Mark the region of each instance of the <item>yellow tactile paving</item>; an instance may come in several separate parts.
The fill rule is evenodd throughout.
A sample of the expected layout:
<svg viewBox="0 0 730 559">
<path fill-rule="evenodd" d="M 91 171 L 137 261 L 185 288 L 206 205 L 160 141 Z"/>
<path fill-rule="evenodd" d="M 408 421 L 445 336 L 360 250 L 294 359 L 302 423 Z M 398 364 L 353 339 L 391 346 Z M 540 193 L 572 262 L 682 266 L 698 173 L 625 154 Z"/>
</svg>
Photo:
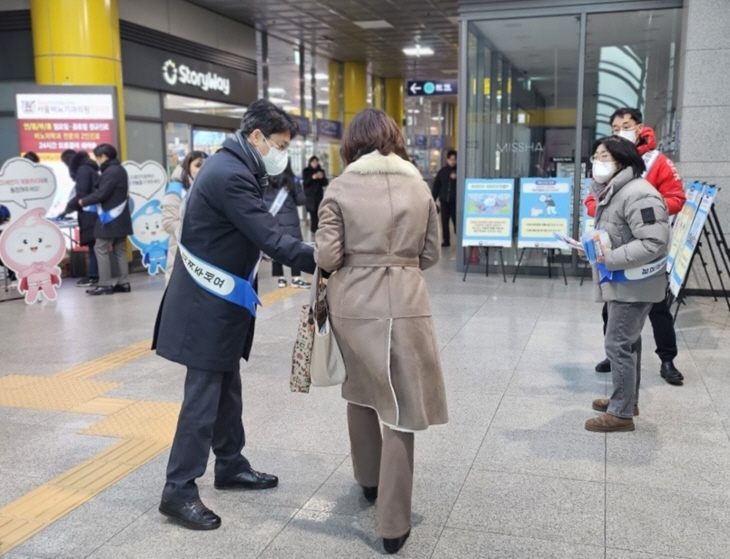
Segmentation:
<svg viewBox="0 0 730 559">
<path fill-rule="evenodd" d="M 118 383 L 76 379 L 72 378 L 48 377 L 24 377 L 28 382 L 21 381 L 17 376 L 5 377 L 0 377 L 0 406 L 27 408 L 61 411 L 69 411 L 120 386 Z"/>
<path fill-rule="evenodd" d="M 83 431 L 84 434 L 113 437 L 125 439 L 148 440 L 170 444 L 174 433 L 181 404 L 158 402 L 140 401 L 122 409 L 101 420 Z"/>
<path fill-rule="evenodd" d="M 122 385 L 112 382 L 91 380 L 95 377 L 150 354 L 151 339 L 136 343 L 110 354 L 69 369 L 50 377 L 11 375 L 0 377 L 0 406 L 50 410 L 107 416 L 80 433 L 118 438 L 123 440 L 0 509 L 0 555 L 4 554 L 88 500 L 137 468 L 168 449 L 172 441 L 180 408 L 180 403 L 142 401 L 104 397 L 106 393 Z M 300 289 L 288 287 L 260 296 L 264 306 L 301 293 Z"/>
</svg>

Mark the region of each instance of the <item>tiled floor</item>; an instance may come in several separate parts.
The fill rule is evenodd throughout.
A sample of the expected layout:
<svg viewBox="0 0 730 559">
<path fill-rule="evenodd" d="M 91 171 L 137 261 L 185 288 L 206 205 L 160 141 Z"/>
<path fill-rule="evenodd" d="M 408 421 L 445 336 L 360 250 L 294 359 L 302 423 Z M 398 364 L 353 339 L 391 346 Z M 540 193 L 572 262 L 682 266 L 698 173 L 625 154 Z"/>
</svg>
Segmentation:
<svg viewBox="0 0 730 559">
<path fill-rule="evenodd" d="M 464 284 L 448 259 L 427 273 L 449 396 L 451 423 L 417 435 L 412 536 L 399 556 L 416 558 L 589 559 L 729 558 L 730 549 L 730 314 L 722 304 L 695 298 L 679 313 L 677 366 L 686 375 L 685 387 L 672 387 L 661 381 L 649 326 L 645 332 L 644 381 L 636 432 L 606 435 L 585 432 L 583 422 L 592 416 L 591 399 L 608 394 L 611 379 L 592 370 L 603 355 L 600 314 L 590 286 L 540 278 L 519 278 L 515 284 L 473 273 Z M 256 468 L 280 475 L 281 487 L 267 492 L 220 492 L 213 489 L 210 470 L 200 482 L 203 501 L 223 517 L 223 528 L 209 533 L 190 532 L 168 522 L 156 511 L 168 453 L 156 457 L 7 554 L 8 559 L 318 558 L 382 556 L 374 509 L 365 502 L 352 478 L 343 402 L 336 388 L 314 390 L 308 396 L 288 391 L 289 358 L 299 307 L 307 298 L 305 292 L 262 309 L 252 359 L 243 367 L 244 417 L 248 444 L 246 452 Z M 0 375 L 51 375 L 149 337 L 164 281 L 135 274 L 132 294 L 91 298 L 67 281 L 56 303 L 30 306 L 15 302 L 0 305 Z M 79 433 L 100 416 L 0 407 L 0 508 L 117 441 Z M 105 397 L 180 402 L 184 369 L 150 354 L 95 378 L 121 385 Z M 277 289 L 268 278 L 261 291 Z"/>
</svg>

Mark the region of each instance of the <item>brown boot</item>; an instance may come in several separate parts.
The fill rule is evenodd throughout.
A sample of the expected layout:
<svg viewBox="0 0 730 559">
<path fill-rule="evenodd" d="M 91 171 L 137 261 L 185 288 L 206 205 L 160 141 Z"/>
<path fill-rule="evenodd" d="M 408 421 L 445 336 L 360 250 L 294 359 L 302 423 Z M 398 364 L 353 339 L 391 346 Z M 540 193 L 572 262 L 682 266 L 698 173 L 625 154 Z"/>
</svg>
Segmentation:
<svg viewBox="0 0 730 559">
<path fill-rule="evenodd" d="M 612 432 L 633 431 L 636 429 L 632 418 L 625 419 L 606 413 L 598 417 L 586 421 L 585 426 L 585 430 L 596 432 Z"/>
<path fill-rule="evenodd" d="M 605 398 L 598 398 L 600 399 L 593 400 L 592 407 L 594 410 L 606 413 L 609 405 L 609 399 Z M 639 409 L 638 404 L 634 404 L 633 415 L 635 416 L 639 416 Z"/>
</svg>

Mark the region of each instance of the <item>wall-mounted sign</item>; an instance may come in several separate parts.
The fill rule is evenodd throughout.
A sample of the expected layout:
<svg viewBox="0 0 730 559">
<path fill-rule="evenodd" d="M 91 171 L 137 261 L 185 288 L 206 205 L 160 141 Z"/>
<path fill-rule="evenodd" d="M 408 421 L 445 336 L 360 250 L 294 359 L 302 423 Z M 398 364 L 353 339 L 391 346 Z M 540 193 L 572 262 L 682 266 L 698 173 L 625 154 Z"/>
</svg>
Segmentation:
<svg viewBox="0 0 730 559">
<path fill-rule="evenodd" d="M 428 81 L 418 80 L 416 81 L 408 80 L 406 90 L 408 96 L 426 96 L 449 95 L 456 95 L 458 92 L 457 80 L 432 80 Z"/>
<path fill-rule="evenodd" d="M 292 116 L 293 120 L 297 122 L 299 129 L 298 133 L 302 136 L 308 136 L 311 132 L 311 122 L 308 118 L 300 116 Z"/>
<path fill-rule="evenodd" d="M 123 79 L 125 84 L 169 92 L 181 95 L 247 105 L 257 99 L 257 76 L 240 70 L 127 41 L 122 41 L 122 59 L 133 60 L 134 64 L 123 64 Z"/>
<path fill-rule="evenodd" d="M 339 121 L 320 119 L 317 122 L 317 136 L 329 138 L 340 139 L 342 138 L 342 123 Z"/>
<path fill-rule="evenodd" d="M 463 246 L 485 246 L 508 247 L 512 245 L 513 216 L 514 206 L 514 179 L 467 179 L 464 199 Z"/>
<path fill-rule="evenodd" d="M 24 153 L 28 151 L 36 152 L 42 161 L 55 174 L 56 193 L 48 211 L 52 216 L 60 213 L 66 206 L 73 184 L 67 168 L 60 158 L 61 152 L 68 150 L 92 152 L 97 145 L 106 143 L 117 146 L 117 137 L 115 115 L 115 96 L 111 87 L 93 88 L 63 86 L 32 88 L 16 94 L 16 111 L 20 152 Z"/>
<path fill-rule="evenodd" d="M 571 196 L 572 178 L 521 178 L 520 183 L 518 236 L 518 248 L 563 248 L 564 244 L 556 239 L 554 233 L 566 236 L 570 235 Z"/>
<path fill-rule="evenodd" d="M 428 145 L 428 140 L 427 136 L 423 135 L 415 135 L 414 138 L 414 145 L 417 147 L 422 148 L 426 148 Z"/>
<path fill-rule="evenodd" d="M 431 148 L 434 149 L 443 149 L 444 145 L 444 141 L 442 137 L 438 136 L 432 136 L 431 139 Z"/>
</svg>

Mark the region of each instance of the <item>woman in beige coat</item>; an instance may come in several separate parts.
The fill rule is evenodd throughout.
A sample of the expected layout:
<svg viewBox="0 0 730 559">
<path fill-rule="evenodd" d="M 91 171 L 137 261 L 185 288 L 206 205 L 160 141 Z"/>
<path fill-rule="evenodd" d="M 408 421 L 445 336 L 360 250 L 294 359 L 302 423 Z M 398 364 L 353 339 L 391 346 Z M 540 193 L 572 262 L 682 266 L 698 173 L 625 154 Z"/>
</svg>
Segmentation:
<svg viewBox="0 0 730 559">
<path fill-rule="evenodd" d="M 315 258 L 319 267 L 332 274 L 328 282 L 327 296 L 332 328 L 344 358 L 348 377 L 341 391 L 348 404 L 348 421 L 355 477 L 369 502 L 379 499 L 378 518 L 386 552 L 395 554 L 410 536 L 414 432 L 448 421 L 444 384 L 427 289 L 421 272 L 437 263 L 441 254 L 437 212 L 430 191 L 417 169 L 408 161 L 403 136 L 395 122 L 383 112 L 369 108 L 357 114 L 345 132 L 341 151 L 348 168 L 328 187 L 319 211 L 319 229 L 316 234 Z"/>
<path fill-rule="evenodd" d="M 181 165 L 176 168 L 161 203 L 162 217 L 162 225 L 165 232 L 169 234 L 167 259 L 165 271 L 165 282 L 168 283 L 171 276 L 177 251 L 177 231 L 180 221 L 182 204 L 191 186 L 193 181 L 207 156 L 206 152 L 198 151 L 192 151 L 186 155 Z"/>
</svg>

